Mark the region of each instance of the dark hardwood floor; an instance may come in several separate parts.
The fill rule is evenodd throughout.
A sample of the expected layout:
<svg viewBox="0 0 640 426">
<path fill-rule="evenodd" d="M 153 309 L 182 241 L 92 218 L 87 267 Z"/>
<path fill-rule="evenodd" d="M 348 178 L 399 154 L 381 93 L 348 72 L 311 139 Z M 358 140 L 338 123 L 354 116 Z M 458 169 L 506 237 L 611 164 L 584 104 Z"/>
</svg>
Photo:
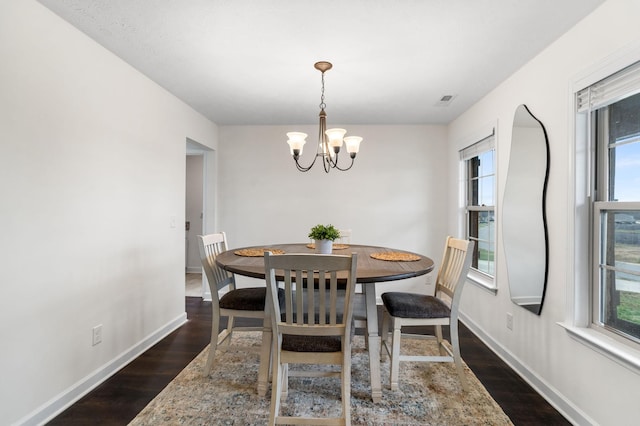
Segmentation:
<svg viewBox="0 0 640 426">
<path fill-rule="evenodd" d="M 196 297 L 186 297 L 186 306 L 188 321 L 184 326 L 172 333 L 51 421 L 48 425 L 125 425 L 131 420 L 208 344 L 210 336 L 211 304 Z M 461 356 L 515 425 L 571 425 L 563 417 L 465 327 L 460 325 Z"/>
</svg>

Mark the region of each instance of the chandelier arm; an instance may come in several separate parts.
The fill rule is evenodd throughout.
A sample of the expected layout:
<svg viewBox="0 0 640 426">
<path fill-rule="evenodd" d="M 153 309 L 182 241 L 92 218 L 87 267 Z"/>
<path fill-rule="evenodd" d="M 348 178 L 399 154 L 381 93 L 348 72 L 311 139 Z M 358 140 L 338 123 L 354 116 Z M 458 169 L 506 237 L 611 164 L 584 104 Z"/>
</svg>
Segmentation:
<svg viewBox="0 0 640 426">
<path fill-rule="evenodd" d="M 342 168 L 338 166 L 337 161 L 337 154 L 335 164 L 333 167 L 340 171 L 346 171 L 350 169 L 351 169 L 354 164 L 355 160 L 355 157 L 351 157 L 351 162 L 349 166 L 345 168 Z"/>
<path fill-rule="evenodd" d="M 332 168 L 336 168 L 338 160 L 338 153 L 335 153 L 334 151 L 334 158 L 333 159 L 330 153 L 325 157 L 327 157 L 327 161 Z"/>
<path fill-rule="evenodd" d="M 317 156 L 321 156 L 323 160 L 323 166 L 325 173 L 329 173 L 331 166 L 331 161 L 328 142 L 326 132 L 326 113 L 324 110 L 325 105 L 324 102 L 324 71 L 322 74 L 323 77 L 322 92 L 319 117 L 318 138 Z"/>
<path fill-rule="evenodd" d="M 317 154 L 316 155 L 310 165 L 306 167 L 302 166 L 296 158 L 294 156 L 293 158 L 295 162 L 297 169 L 302 172 L 306 172 L 310 170 L 314 165 L 318 157 Z"/>
<path fill-rule="evenodd" d="M 325 173 L 329 173 L 331 169 L 331 168 L 336 167 L 332 165 L 331 159 L 329 155 L 325 155 L 324 158 L 323 164 Z"/>
</svg>

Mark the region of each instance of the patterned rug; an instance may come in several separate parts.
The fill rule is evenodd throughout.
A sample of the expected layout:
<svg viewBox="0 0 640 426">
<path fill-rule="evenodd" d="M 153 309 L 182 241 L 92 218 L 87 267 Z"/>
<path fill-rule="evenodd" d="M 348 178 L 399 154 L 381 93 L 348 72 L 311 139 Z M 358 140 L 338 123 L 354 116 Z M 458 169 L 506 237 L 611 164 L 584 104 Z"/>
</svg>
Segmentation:
<svg viewBox="0 0 640 426">
<path fill-rule="evenodd" d="M 368 358 L 362 336 L 355 336 L 353 343 L 351 416 L 353 425 L 512 425 L 509 419 L 466 365 L 464 366 L 470 390 L 466 393 L 462 391 L 453 364 L 401 362 L 399 391 L 391 391 L 388 386 L 389 374 L 389 359 L 381 365 L 383 392 L 382 402 L 374 404 L 370 399 Z M 256 391 L 258 362 L 258 353 L 239 350 L 217 351 L 215 368 L 209 377 L 204 377 L 202 371 L 208 351 L 207 347 L 152 401 L 138 415 L 129 425 L 265 425 L 269 417 L 270 391 L 266 397 L 259 397 Z M 281 414 L 298 415 L 306 413 L 316 416 L 337 415 L 340 411 L 339 378 L 307 378 L 291 377 L 289 383 L 289 396 L 283 403 Z M 409 353 L 433 353 L 437 351 L 433 342 L 404 339 L 403 350 Z M 234 336 L 234 345 L 251 346 L 257 349 L 260 343 L 260 333 L 241 333 Z"/>
</svg>

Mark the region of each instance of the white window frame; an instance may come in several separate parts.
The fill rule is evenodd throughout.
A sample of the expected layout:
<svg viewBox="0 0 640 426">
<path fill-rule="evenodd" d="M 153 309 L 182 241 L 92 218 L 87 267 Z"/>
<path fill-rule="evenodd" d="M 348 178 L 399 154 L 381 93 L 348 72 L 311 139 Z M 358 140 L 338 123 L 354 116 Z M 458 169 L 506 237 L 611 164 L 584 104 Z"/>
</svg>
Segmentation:
<svg viewBox="0 0 640 426">
<path fill-rule="evenodd" d="M 569 90 L 569 133 L 573 135 L 575 143 L 569 145 L 568 168 L 567 227 L 569 234 L 568 242 L 567 283 L 567 300 L 565 320 L 557 324 L 564 327 L 570 336 L 590 348 L 640 375 L 640 346 L 627 340 L 623 341 L 595 326 L 592 321 L 593 295 L 591 281 L 593 256 L 592 258 L 591 242 L 594 237 L 592 199 L 590 178 L 592 177 L 591 169 L 594 156 L 594 147 L 591 141 L 591 115 L 588 111 L 581 111 L 578 94 L 583 90 L 633 64 L 640 61 L 640 42 L 612 55 L 570 81 Z"/>
<path fill-rule="evenodd" d="M 621 267 L 615 266 L 604 267 L 602 257 L 602 247 L 600 243 L 603 236 L 603 217 L 610 212 L 631 211 L 636 211 L 640 210 L 640 202 L 623 202 L 615 201 L 613 202 L 601 201 L 594 202 L 593 237 L 593 241 L 592 278 L 592 283 L 591 287 L 592 295 L 592 327 L 614 339 L 640 350 L 640 339 L 630 336 L 624 337 L 621 331 L 608 327 L 599 323 L 596 319 L 600 317 L 600 312 L 602 308 L 601 293 L 597 278 L 602 273 L 601 268 L 612 270 L 622 271 Z"/>
<path fill-rule="evenodd" d="M 496 137 L 495 126 L 492 126 L 489 132 L 484 132 L 482 137 L 478 137 L 475 142 L 460 150 L 460 196 L 461 213 L 459 226 L 464 237 L 469 239 L 469 210 L 480 211 L 492 211 L 495 225 L 492 240 L 494 243 L 494 274 L 492 275 L 478 269 L 471 267 L 468 274 L 468 279 L 472 282 L 494 293 L 497 291 L 496 283 L 497 239 L 497 206 L 498 202 L 497 197 L 498 165 L 496 147 Z M 490 150 L 494 151 L 493 157 L 494 165 L 494 206 L 474 206 L 470 208 L 469 203 L 470 196 L 469 191 L 469 179 L 468 172 L 469 168 L 468 161 Z"/>
</svg>

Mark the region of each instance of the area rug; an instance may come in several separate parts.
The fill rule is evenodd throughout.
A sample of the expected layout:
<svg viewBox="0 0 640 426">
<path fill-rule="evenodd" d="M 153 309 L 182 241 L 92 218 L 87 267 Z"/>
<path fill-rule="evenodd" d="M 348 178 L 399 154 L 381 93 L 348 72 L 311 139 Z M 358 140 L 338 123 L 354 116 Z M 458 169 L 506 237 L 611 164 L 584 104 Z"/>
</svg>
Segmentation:
<svg viewBox="0 0 640 426">
<path fill-rule="evenodd" d="M 389 390 L 389 358 L 381 366 L 383 394 L 381 403 L 373 403 L 370 397 L 368 357 L 362 336 L 354 336 L 353 347 L 351 414 L 352 424 L 359 425 L 512 425 L 509 419 L 466 365 L 464 367 L 469 385 L 469 392 L 462 391 L 454 365 L 449 363 L 423 363 L 401 362 L 399 391 Z M 240 350 L 217 351 L 214 368 L 209 377 L 204 377 L 202 373 L 208 351 L 207 347 L 153 400 L 137 416 L 129 425 L 267 425 L 270 401 L 270 390 L 266 397 L 258 397 L 256 390 L 259 357 L 257 353 Z M 291 377 L 289 383 L 289 396 L 283 403 L 281 415 L 337 415 L 340 411 L 339 378 L 307 378 Z M 402 350 L 408 353 L 436 353 L 434 342 L 405 339 Z M 241 333 L 234 336 L 234 346 L 259 348 L 260 333 Z"/>
</svg>

